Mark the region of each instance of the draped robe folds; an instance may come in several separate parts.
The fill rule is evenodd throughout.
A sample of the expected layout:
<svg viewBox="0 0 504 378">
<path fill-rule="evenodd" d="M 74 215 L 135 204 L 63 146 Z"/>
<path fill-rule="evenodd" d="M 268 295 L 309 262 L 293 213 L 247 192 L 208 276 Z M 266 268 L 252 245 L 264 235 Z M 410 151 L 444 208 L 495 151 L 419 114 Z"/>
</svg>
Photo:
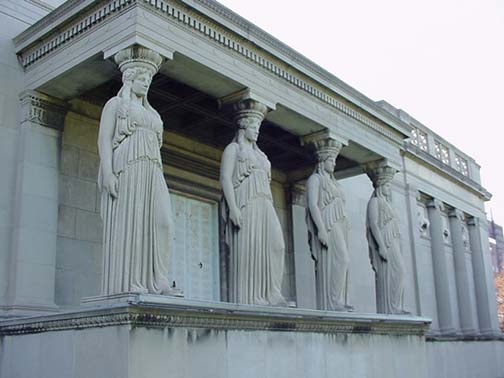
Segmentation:
<svg viewBox="0 0 504 378">
<path fill-rule="evenodd" d="M 116 123 L 112 142 L 113 152 L 113 172 L 118 178 L 118 197 L 114 200 L 106 190 L 102 189 L 101 213 L 104 225 L 104 245 L 102 290 L 103 294 L 130 292 L 161 294 L 171 290 L 168 278 L 168 261 L 173 231 L 170 196 L 163 175 L 160 151 L 163 129 L 161 119 L 157 113 L 133 102 L 115 97 L 105 106 L 116 113 Z M 101 170 L 98 178 L 100 188 L 103 180 Z"/>
<path fill-rule="evenodd" d="M 227 213 L 227 204 L 224 198 L 224 214 L 226 242 L 230 250 L 230 300 L 237 303 L 263 305 L 285 306 L 286 302 L 281 293 L 281 286 L 284 268 L 284 256 L 285 246 L 281 226 L 274 208 L 270 184 L 270 163 L 265 154 L 256 147 L 245 151 L 238 143 L 234 142 L 228 148 L 235 148 L 237 158 L 232 177 L 236 204 L 241 213 L 242 222 L 240 229 L 233 225 Z"/>
<path fill-rule="evenodd" d="M 379 231 L 386 248 L 385 254 L 387 259 L 385 262 L 380 256 L 379 248 L 370 226 L 369 211 L 368 214 L 367 237 L 368 238 L 370 259 L 375 275 L 377 313 L 398 314 L 403 313 L 403 297 L 405 277 L 405 264 L 401 251 L 399 225 L 398 219 L 393 209 L 385 198 L 375 196 L 369 201 L 376 201 L 378 217 L 377 223 Z"/>
<path fill-rule="evenodd" d="M 347 295 L 349 256 L 348 247 L 348 222 L 344 207 L 344 194 L 336 180 L 331 177 L 322 175 L 315 172 L 310 179 L 317 179 L 319 183 L 318 205 L 328 236 L 328 244 L 327 248 L 322 245 L 317 236 L 317 228 L 312 217 L 308 206 L 307 211 L 307 223 L 311 253 L 316 265 L 316 282 L 317 304 L 318 309 L 335 311 L 347 309 Z"/>
</svg>

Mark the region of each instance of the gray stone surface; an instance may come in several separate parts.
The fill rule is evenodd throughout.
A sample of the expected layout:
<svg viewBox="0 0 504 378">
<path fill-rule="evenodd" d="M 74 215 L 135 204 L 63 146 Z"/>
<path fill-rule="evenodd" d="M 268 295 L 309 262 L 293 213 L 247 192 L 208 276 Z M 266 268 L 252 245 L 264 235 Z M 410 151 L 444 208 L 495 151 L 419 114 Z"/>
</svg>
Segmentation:
<svg viewBox="0 0 504 378">
<path fill-rule="evenodd" d="M 0 378 L 31 376 L 59 378 L 78 377 L 165 377 L 168 371 L 171 376 L 184 378 L 205 376 L 211 378 L 258 377 L 332 377 L 336 375 L 366 377 L 411 377 L 426 378 L 425 341 L 423 336 L 426 326 L 426 319 L 354 314 L 353 319 L 347 315 L 308 310 L 263 308 L 259 310 L 251 306 L 148 296 L 123 296 L 130 304 L 121 301 L 87 309 L 82 311 L 37 319 L 35 328 L 30 322 L 21 320 L 5 322 L 0 325 L 3 344 L 0 354 Z M 58 358 L 62 360 L 57 366 L 48 363 Z M 19 359 L 21 355 L 32 364 L 23 364 Z M 36 334 L 27 334 L 22 330 L 36 329 Z M 369 333 L 362 333 L 359 327 L 369 327 Z M 55 343 L 54 348 L 47 348 L 48 343 Z"/>
</svg>

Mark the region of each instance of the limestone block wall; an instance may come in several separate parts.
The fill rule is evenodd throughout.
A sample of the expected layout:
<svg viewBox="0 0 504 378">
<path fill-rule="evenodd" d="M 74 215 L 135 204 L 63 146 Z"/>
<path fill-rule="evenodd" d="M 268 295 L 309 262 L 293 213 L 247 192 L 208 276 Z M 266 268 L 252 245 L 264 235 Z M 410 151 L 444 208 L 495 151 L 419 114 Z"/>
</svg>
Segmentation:
<svg viewBox="0 0 504 378">
<path fill-rule="evenodd" d="M 100 216 L 100 197 L 97 185 L 97 180 L 99 161 L 97 146 L 97 138 L 99 125 L 97 120 L 74 111 L 67 115 L 62 139 L 61 156 L 58 234 L 56 268 L 56 283 L 55 287 L 56 303 L 61 306 L 79 305 L 80 297 L 98 295 L 101 283 L 102 251 L 102 224 Z"/>
</svg>

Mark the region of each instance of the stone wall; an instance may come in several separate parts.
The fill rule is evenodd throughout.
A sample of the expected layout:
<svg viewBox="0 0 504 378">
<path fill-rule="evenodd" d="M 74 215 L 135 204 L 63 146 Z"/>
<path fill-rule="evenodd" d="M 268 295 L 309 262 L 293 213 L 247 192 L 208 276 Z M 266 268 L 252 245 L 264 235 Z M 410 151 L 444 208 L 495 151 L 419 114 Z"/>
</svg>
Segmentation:
<svg viewBox="0 0 504 378">
<path fill-rule="evenodd" d="M 56 266 L 56 301 L 59 306 L 78 305 L 81 297 L 98 295 L 101 283 L 102 253 L 102 224 L 100 216 L 100 194 L 97 187 L 97 180 L 99 161 L 97 147 L 98 121 L 77 112 L 70 112 L 67 116 L 62 139 L 58 233 L 58 240 Z"/>
</svg>

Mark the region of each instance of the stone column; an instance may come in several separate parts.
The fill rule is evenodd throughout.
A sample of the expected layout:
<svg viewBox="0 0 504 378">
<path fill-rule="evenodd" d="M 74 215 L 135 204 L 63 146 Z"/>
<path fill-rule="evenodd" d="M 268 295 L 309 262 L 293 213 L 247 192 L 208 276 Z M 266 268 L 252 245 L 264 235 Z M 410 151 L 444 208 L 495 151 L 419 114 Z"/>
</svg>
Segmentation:
<svg viewBox="0 0 504 378">
<path fill-rule="evenodd" d="M 7 311 L 13 315 L 20 315 L 57 310 L 54 301 L 56 245 L 57 238 L 60 141 L 67 107 L 65 103 L 40 93 L 31 91 L 21 94 L 22 115 L 17 148 L 16 182 L 13 201 L 12 232 L 7 300 Z"/>
<path fill-rule="evenodd" d="M 443 223 L 441 213 L 444 205 L 438 200 L 433 198 L 427 205 L 430 222 L 432 259 L 434 275 L 437 308 L 438 310 L 438 321 L 441 334 L 446 335 L 456 334 L 456 330 L 454 325 L 453 310 L 450 298 L 448 271 L 444 244 L 443 229 Z"/>
<path fill-rule="evenodd" d="M 452 237 L 455 275 L 459 308 L 459 314 L 462 334 L 467 335 L 473 335 L 477 333 L 477 322 L 473 315 L 473 310 L 476 305 L 471 298 L 471 281 L 472 277 L 470 277 L 466 259 L 466 247 L 463 238 L 463 227 L 464 217 L 462 212 L 458 209 L 454 209 L 449 212 L 450 228 Z"/>
<path fill-rule="evenodd" d="M 312 258 L 308 241 L 308 235 L 306 225 L 306 197 L 304 185 L 298 184 L 291 187 L 291 203 L 292 225 L 292 230 L 294 257 L 296 300 L 298 308 L 303 308 L 316 309 L 315 269 L 314 262 Z"/>
<path fill-rule="evenodd" d="M 473 264 L 477 309 L 478 309 L 479 331 L 482 336 L 502 336 L 498 323 L 495 290 L 491 265 L 489 247 L 487 221 L 474 217 L 468 220 L 468 225 Z"/>
</svg>

